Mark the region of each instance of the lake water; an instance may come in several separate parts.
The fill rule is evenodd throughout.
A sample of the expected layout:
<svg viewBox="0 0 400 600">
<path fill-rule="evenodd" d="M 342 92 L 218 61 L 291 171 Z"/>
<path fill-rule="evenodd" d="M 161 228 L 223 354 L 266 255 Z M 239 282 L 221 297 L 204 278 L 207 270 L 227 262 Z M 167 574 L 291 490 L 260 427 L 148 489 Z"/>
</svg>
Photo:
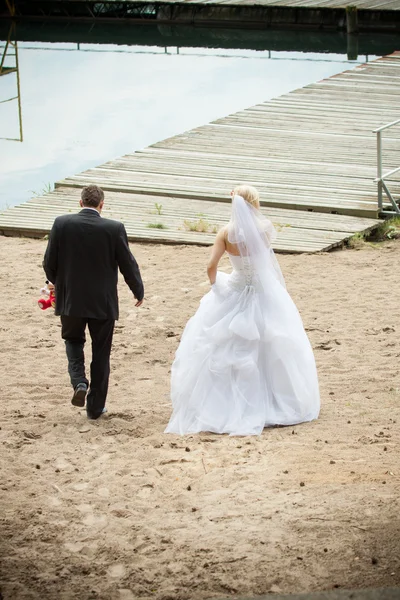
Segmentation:
<svg viewBox="0 0 400 600">
<path fill-rule="evenodd" d="M 124 154 L 140 149 L 165 138 L 343 71 L 354 66 L 357 61 L 347 61 L 343 55 L 212 49 L 142 47 L 61 43 L 18 42 L 23 142 L 3 139 L 20 137 L 20 127 L 17 99 L 0 103 L 0 209 L 20 203 L 41 192 L 55 181 Z M 15 73 L 0 78 L 0 102 L 16 96 L 17 81 Z M 359 62 L 364 62 L 366 57 L 360 57 Z"/>
</svg>

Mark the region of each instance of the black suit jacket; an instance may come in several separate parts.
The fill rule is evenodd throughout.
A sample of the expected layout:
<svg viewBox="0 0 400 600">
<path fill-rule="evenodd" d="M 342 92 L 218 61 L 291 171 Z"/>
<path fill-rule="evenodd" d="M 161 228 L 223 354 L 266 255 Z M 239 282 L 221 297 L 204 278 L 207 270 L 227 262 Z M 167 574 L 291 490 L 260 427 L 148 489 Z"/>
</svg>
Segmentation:
<svg viewBox="0 0 400 600">
<path fill-rule="evenodd" d="M 126 231 L 123 224 L 109 219 L 102 218 L 98 212 L 92 209 L 85 208 L 78 213 L 57 217 L 52 228 L 44 258 L 43 265 L 48 280 L 55 284 L 56 304 L 56 314 L 79 317 L 101 319 L 118 319 L 119 314 L 117 289 L 118 267 L 137 300 L 142 300 L 144 293 L 143 285 L 138 265 L 129 248 Z"/>
</svg>

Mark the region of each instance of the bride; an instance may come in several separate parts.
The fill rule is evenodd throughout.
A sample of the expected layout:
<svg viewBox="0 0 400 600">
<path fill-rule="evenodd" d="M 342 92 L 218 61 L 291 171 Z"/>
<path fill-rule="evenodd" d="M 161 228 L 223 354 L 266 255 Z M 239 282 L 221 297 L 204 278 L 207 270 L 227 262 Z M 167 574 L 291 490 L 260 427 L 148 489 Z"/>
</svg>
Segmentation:
<svg viewBox="0 0 400 600">
<path fill-rule="evenodd" d="M 297 309 L 286 289 L 281 270 L 271 247 L 276 232 L 271 222 L 259 212 L 259 194 L 252 186 L 242 185 L 233 190 L 231 221 L 216 236 L 207 270 L 212 289 L 202 299 L 198 310 L 187 324 L 172 367 L 171 390 L 173 413 L 166 429 L 166 433 L 189 434 L 204 431 L 234 435 L 249 435 L 260 434 L 265 426 L 292 425 L 318 418 L 320 404 L 318 382 L 314 356 Z M 216 269 L 224 252 L 228 253 L 233 271 L 228 275 Z"/>
</svg>

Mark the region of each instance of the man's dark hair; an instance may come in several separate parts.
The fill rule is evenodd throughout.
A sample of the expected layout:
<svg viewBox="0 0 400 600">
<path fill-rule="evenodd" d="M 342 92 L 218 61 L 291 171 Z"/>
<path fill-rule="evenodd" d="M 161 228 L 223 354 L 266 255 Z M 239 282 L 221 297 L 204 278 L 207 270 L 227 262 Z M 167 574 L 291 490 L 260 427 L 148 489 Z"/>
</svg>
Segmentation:
<svg viewBox="0 0 400 600">
<path fill-rule="evenodd" d="M 95 185 L 90 185 L 83 188 L 81 195 L 82 204 L 87 207 L 97 208 L 104 199 L 104 194 L 103 190 L 99 187 Z"/>
</svg>

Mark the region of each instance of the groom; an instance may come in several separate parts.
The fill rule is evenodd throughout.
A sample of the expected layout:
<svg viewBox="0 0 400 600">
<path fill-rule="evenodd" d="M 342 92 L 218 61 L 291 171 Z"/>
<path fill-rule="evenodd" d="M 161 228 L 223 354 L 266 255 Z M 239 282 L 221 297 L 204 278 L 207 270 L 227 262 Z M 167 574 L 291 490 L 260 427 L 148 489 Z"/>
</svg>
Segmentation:
<svg viewBox="0 0 400 600">
<path fill-rule="evenodd" d="M 110 372 L 110 355 L 115 321 L 118 317 L 117 278 L 119 269 L 137 301 L 135 307 L 142 306 L 144 290 L 138 265 L 130 250 L 124 224 L 100 217 L 104 202 L 104 191 L 93 184 L 82 189 L 80 205 L 83 209 L 78 213 L 57 217 L 52 228 L 44 258 L 43 265 L 47 278 L 55 285 L 56 305 L 56 315 L 61 315 L 62 337 L 65 341 L 69 373 L 74 392 L 71 402 L 75 406 L 82 407 L 86 404 L 88 419 L 96 419 L 104 413 Z M 90 385 L 85 373 L 84 350 L 86 324 L 89 330 L 92 342 L 92 360 L 90 368 Z"/>
</svg>

